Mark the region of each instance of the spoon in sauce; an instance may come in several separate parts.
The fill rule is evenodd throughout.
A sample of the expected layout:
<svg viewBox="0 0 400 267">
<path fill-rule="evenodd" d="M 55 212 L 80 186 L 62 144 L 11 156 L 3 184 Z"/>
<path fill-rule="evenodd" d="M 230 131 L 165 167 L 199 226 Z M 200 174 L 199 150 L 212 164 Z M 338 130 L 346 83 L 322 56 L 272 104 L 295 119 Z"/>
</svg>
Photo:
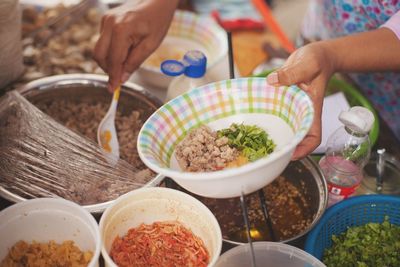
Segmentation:
<svg viewBox="0 0 400 267">
<path fill-rule="evenodd" d="M 97 139 L 98 143 L 106 153 L 113 156 L 114 160 L 119 158 L 120 153 L 119 152 L 119 145 L 116 130 L 115 123 L 115 119 L 120 93 L 120 87 L 117 87 L 113 94 L 113 97 L 109 108 L 106 114 L 100 123 L 97 130 Z"/>
</svg>

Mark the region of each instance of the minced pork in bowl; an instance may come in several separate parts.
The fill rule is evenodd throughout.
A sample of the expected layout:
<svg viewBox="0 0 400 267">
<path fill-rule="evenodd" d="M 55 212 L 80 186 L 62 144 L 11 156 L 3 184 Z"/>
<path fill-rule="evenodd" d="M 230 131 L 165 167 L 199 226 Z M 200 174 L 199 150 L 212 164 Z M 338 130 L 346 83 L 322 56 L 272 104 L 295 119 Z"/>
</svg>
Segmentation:
<svg viewBox="0 0 400 267">
<path fill-rule="evenodd" d="M 296 86 L 289 86 L 275 87 L 268 85 L 265 78 L 240 78 L 212 83 L 192 90 L 166 103 L 147 120 L 140 131 L 138 139 L 138 149 L 139 155 L 145 164 L 154 171 L 169 177 L 189 191 L 199 195 L 214 198 L 223 198 L 234 197 L 253 192 L 272 182 L 285 168 L 289 162 L 295 148 L 304 138 L 312 124 L 314 113 L 312 101 L 307 94 Z M 233 123 L 240 125 L 254 133 L 267 132 L 268 142 L 272 140 L 273 145 L 269 155 L 247 163 L 239 167 L 223 168 L 219 170 L 194 172 L 183 170 L 176 157 L 176 151 L 180 144 L 193 131 L 206 125 L 213 136 L 215 130 L 228 129 L 232 127 Z M 230 149 L 211 147 L 220 158 L 224 157 L 223 153 Z M 219 158 L 208 158 L 205 165 L 217 162 Z M 203 142 L 201 137 L 197 142 L 205 147 L 213 142 Z M 194 152 L 201 157 L 204 150 Z M 207 157 L 215 152 L 208 152 Z"/>
<path fill-rule="evenodd" d="M 76 160 L 81 156 L 78 152 L 74 157 L 67 157 L 61 145 L 54 147 L 47 152 L 49 157 L 37 157 L 34 162 L 27 157 L 21 158 L 20 162 L 27 163 L 15 166 L 17 173 L 9 172 L 6 168 L 0 169 L 0 195 L 13 202 L 19 202 L 31 198 L 57 196 L 73 201 L 83 206 L 91 212 L 101 212 L 117 197 L 136 188 L 149 184 L 155 179 L 156 174 L 146 167 L 139 157 L 136 147 L 138 133 L 145 120 L 161 105 L 161 101 L 152 96 L 144 88 L 132 83 L 125 83 L 122 87 L 116 118 L 116 128 L 120 145 L 121 164 L 108 172 L 102 172 L 107 169 L 107 165 L 101 165 L 101 173 L 96 168 L 94 173 L 88 171 L 87 166 L 99 159 L 91 154 L 87 162 L 80 163 Z M 53 118 L 56 122 L 45 121 L 45 125 L 59 125 L 54 127 L 57 132 L 42 133 L 50 143 L 61 144 L 62 140 L 54 137 L 59 137 L 64 125 L 76 134 L 86 137 L 86 143 L 90 143 L 101 151 L 97 143 L 96 134 L 98 125 L 105 114 L 110 104 L 112 96 L 107 90 L 108 77 L 104 75 L 80 74 L 65 74 L 40 79 L 29 83 L 19 89 L 20 94 L 45 113 Z M 19 184 L 15 185 L 18 178 L 28 185 L 29 194 L 24 193 L 19 190 Z M 43 120 L 29 120 L 35 127 Z M 35 167 L 35 172 L 30 172 L 29 166 Z M 40 145 L 34 152 L 40 151 Z M 0 121 L 4 119 L 0 114 Z M 51 181 L 46 184 L 42 181 Z M 23 169 L 25 165 L 29 167 Z M 0 122 L 0 131 L 2 126 Z"/>
</svg>

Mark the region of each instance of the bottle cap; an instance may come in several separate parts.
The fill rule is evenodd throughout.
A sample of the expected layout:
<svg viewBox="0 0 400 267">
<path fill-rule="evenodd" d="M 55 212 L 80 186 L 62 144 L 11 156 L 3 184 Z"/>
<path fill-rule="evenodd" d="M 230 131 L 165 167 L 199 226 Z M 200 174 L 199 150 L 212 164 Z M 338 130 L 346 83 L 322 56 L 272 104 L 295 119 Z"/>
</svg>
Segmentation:
<svg viewBox="0 0 400 267">
<path fill-rule="evenodd" d="M 191 50 L 193 51 L 188 51 L 184 56 L 183 60 L 186 66 L 185 71 L 185 75 L 192 78 L 199 78 L 203 76 L 204 76 L 205 72 L 206 72 L 207 60 L 206 56 L 200 51 L 196 50 Z"/>
<path fill-rule="evenodd" d="M 185 71 L 185 67 L 183 63 L 179 61 L 175 60 L 167 60 L 163 61 L 160 67 L 160 68 L 162 72 L 163 73 L 169 76 L 178 76 L 184 73 Z"/>
<path fill-rule="evenodd" d="M 339 116 L 339 120 L 347 127 L 356 132 L 367 134 L 371 129 L 374 122 L 374 116 L 372 112 L 366 108 L 359 106 L 355 106 L 346 111 L 342 111 Z"/>
</svg>

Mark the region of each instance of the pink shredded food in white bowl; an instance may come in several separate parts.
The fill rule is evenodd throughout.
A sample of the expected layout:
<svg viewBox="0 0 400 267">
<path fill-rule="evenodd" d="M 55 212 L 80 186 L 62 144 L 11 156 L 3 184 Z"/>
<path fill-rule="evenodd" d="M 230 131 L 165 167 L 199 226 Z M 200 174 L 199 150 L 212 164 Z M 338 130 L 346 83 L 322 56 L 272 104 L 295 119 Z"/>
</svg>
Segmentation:
<svg viewBox="0 0 400 267">
<path fill-rule="evenodd" d="M 118 198 L 105 211 L 100 221 L 100 233 L 102 240 L 102 247 L 101 251 L 107 266 L 131 266 L 133 261 L 141 266 L 214 266 L 220 254 L 222 246 L 222 236 L 220 227 L 215 217 L 207 207 L 198 200 L 187 194 L 177 190 L 158 187 L 148 187 L 132 191 Z"/>
</svg>

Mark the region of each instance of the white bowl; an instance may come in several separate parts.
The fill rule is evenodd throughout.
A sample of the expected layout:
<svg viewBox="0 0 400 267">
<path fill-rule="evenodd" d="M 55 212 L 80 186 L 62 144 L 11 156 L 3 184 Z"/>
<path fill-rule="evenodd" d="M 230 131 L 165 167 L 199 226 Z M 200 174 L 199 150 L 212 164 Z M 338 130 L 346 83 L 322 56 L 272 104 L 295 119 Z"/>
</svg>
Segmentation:
<svg viewBox="0 0 400 267">
<path fill-rule="evenodd" d="M 300 249 L 287 244 L 272 242 L 253 242 L 256 266 L 271 266 L 294 267 L 327 267 L 313 256 Z M 251 266 L 251 257 L 250 246 L 246 244 L 247 245 L 241 245 L 229 250 L 222 255 L 217 262 L 216 267 L 234 267 Z"/>
<path fill-rule="evenodd" d="M 100 232 L 102 240 L 102 245 L 101 252 L 105 261 L 106 266 L 117 267 L 109 255 L 110 250 L 113 242 L 116 237 L 125 235 L 130 228 L 138 227 L 141 223 L 150 224 L 157 221 L 177 221 L 190 230 L 204 242 L 210 256 L 209 266 L 213 266 L 217 260 L 220 254 L 222 246 L 222 234 L 217 220 L 208 208 L 194 197 L 179 191 L 171 189 L 154 187 L 155 188 L 141 188 L 128 193 L 120 197 L 111 205 L 106 209 L 100 220 Z"/>
<path fill-rule="evenodd" d="M 207 72 L 210 72 L 227 54 L 228 48 L 226 34 L 224 30 L 211 18 L 201 17 L 192 12 L 177 10 L 175 14 L 168 32 L 163 41 L 155 52 L 141 65 L 137 71 L 139 78 L 146 83 L 161 88 L 167 88 L 173 77 L 167 76 L 160 71 L 160 65 L 163 60 L 169 59 L 182 60 L 183 56 L 187 51 L 194 50 L 198 50 L 204 53 L 207 58 Z"/>
<path fill-rule="evenodd" d="M 311 100 L 306 93 L 295 86 L 285 87 L 275 87 L 268 85 L 264 78 L 241 78 L 213 83 L 192 90 L 170 101 L 155 112 L 145 123 L 139 133 L 138 142 L 138 152 L 143 162 L 154 171 L 172 179 L 187 190 L 199 195 L 214 198 L 226 198 L 240 196 L 242 192 L 248 194 L 264 187 L 280 175 L 290 161 L 293 151 L 307 133 L 312 123 L 314 114 L 313 105 Z M 174 155 L 175 148 L 190 130 L 202 124 L 206 124 L 215 130 L 228 127 L 232 123 L 244 123 L 250 125 L 256 125 L 264 129 L 270 136 L 276 145 L 274 152 L 265 157 L 237 168 L 226 169 L 213 172 L 185 172 L 180 169 Z"/>
<path fill-rule="evenodd" d="M 67 240 L 71 240 L 83 251 L 92 250 L 93 256 L 88 266 L 91 267 L 98 266 L 98 262 L 100 254 L 101 240 L 97 223 L 92 215 L 80 206 L 72 202 L 63 199 L 47 198 L 38 198 L 36 199 L 28 200 L 13 205 L 5 209 L 0 212 L 0 261 L 6 257 L 10 248 L 17 242 L 21 240 L 31 243 L 32 241 L 43 242 L 48 242 L 52 240 L 59 244 Z"/>
</svg>

